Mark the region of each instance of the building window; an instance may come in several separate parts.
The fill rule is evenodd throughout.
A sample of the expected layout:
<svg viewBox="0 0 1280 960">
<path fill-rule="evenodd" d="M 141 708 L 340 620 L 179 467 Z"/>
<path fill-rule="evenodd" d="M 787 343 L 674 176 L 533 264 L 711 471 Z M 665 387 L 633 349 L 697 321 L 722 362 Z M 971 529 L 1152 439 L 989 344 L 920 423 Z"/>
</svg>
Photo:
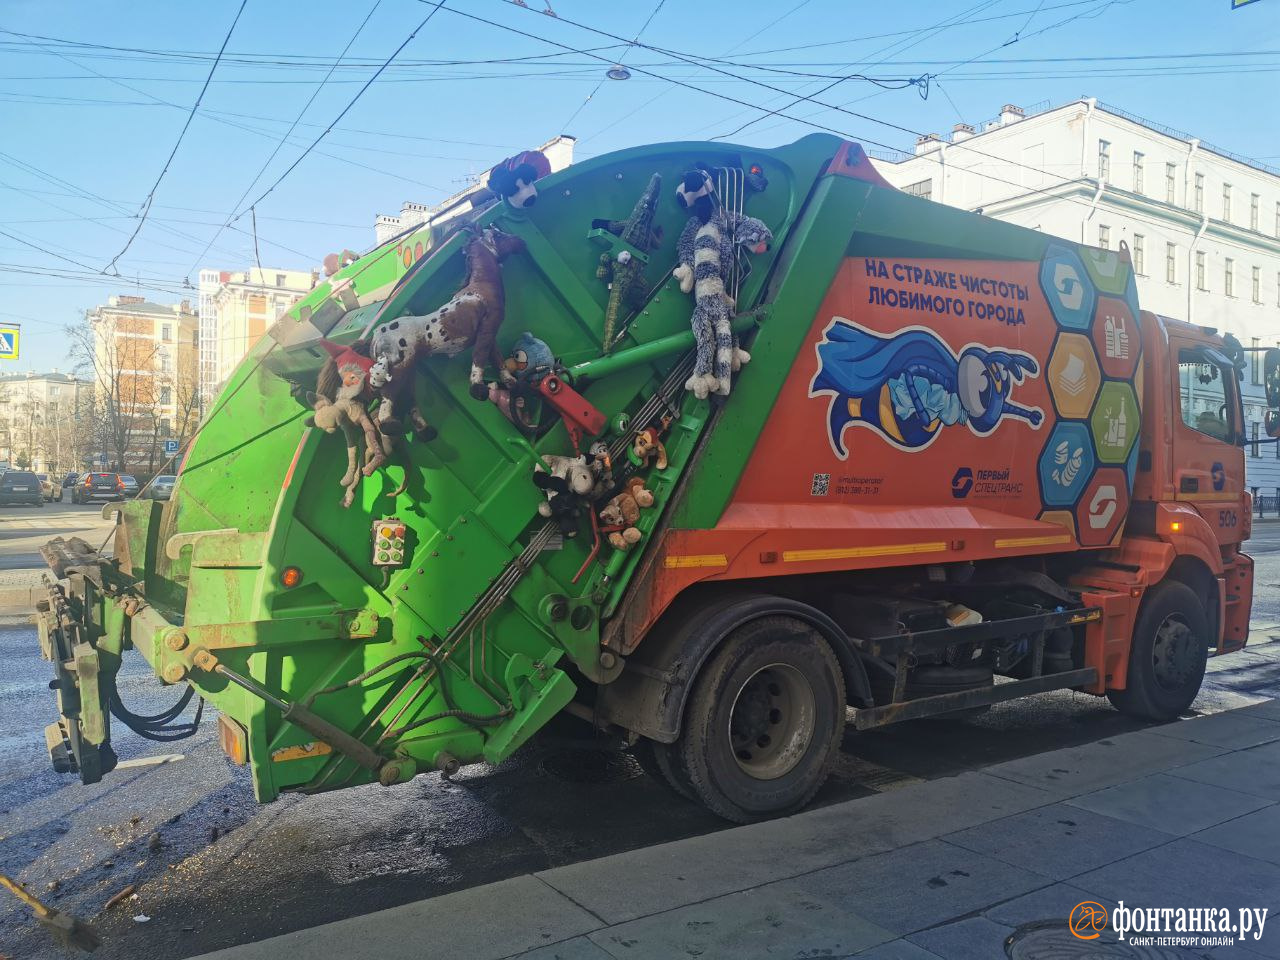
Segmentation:
<svg viewBox="0 0 1280 960">
<path fill-rule="evenodd" d="M 1176 202 L 1176 183 L 1177 165 L 1173 163 L 1166 163 L 1166 175 L 1165 179 L 1166 193 L 1166 202 L 1172 205 Z"/>
<path fill-rule="evenodd" d="M 1250 229 L 1254 231 L 1259 231 L 1260 207 L 1260 195 L 1256 193 L 1251 194 L 1250 205 Z"/>
<path fill-rule="evenodd" d="M 1144 155 L 1136 150 L 1133 154 L 1133 190 L 1137 193 L 1144 193 Z"/>
<path fill-rule="evenodd" d="M 1224 182 L 1222 193 L 1222 220 L 1229 222 L 1231 219 L 1231 185 Z"/>
<path fill-rule="evenodd" d="M 276 274 L 275 283 L 276 287 L 283 288 L 286 284 L 286 274 Z"/>
<path fill-rule="evenodd" d="M 1260 457 L 1260 451 L 1258 442 L 1259 424 L 1256 420 L 1250 424 L 1251 442 L 1251 450 L 1250 455 L 1255 458 Z"/>
<path fill-rule="evenodd" d="M 1263 352 L 1260 345 L 1262 341 L 1257 336 L 1252 339 L 1252 351 L 1250 352 L 1251 382 L 1255 385 L 1260 385 L 1262 382 Z"/>
<path fill-rule="evenodd" d="M 1231 258 L 1225 258 L 1224 263 L 1224 294 L 1229 297 L 1234 296 L 1234 260 Z"/>
<path fill-rule="evenodd" d="M 160 397 L 160 405 L 165 406 L 170 405 L 172 401 L 171 393 L 171 389 L 168 385 L 161 388 Z"/>
<path fill-rule="evenodd" d="M 1176 278 L 1177 246 L 1173 243 L 1166 243 L 1166 281 L 1171 284 L 1176 283 Z"/>
<path fill-rule="evenodd" d="M 1252 300 L 1254 303 L 1261 304 L 1261 268 L 1255 265 L 1252 269 L 1251 284 Z"/>
<path fill-rule="evenodd" d="M 1099 225 L 1098 230 L 1098 246 L 1104 250 L 1109 249 L 1110 235 L 1110 230 L 1108 225 Z"/>
<path fill-rule="evenodd" d="M 1202 251 L 1198 251 L 1195 258 L 1196 264 L 1196 286 L 1198 290 L 1204 291 L 1208 291 L 1206 276 L 1206 254 Z"/>
<path fill-rule="evenodd" d="M 167 418 L 159 420 L 159 433 L 161 437 L 168 438 L 172 436 L 171 421 Z"/>
<path fill-rule="evenodd" d="M 1110 143 L 1105 140 L 1098 140 L 1098 177 L 1099 181 L 1105 181 L 1109 179 L 1110 171 L 1109 163 L 1110 159 Z"/>
<path fill-rule="evenodd" d="M 161 329 L 161 339 L 166 342 L 172 341 L 172 326 L 169 324 L 162 324 Z"/>
<path fill-rule="evenodd" d="M 1141 276 L 1146 276 L 1145 265 L 1145 239 L 1144 235 L 1138 234 L 1134 234 L 1133 239 L 1133 261 L 1135 272 Z"/>
<path fill-rule="evenodd" d="M 1204 175 L 1201 173 L 1195 173 L 1194 200 L 1194 211 L 1198 213 L 1203 213 L 1204 193 Z"/>
<path fill-rule="evenodd" d="M 930 178 L 903 186 L 902 191 L 906 194 L 927 199 L 931 199 L 932 187 L 932 179 Z"/>
</svg>

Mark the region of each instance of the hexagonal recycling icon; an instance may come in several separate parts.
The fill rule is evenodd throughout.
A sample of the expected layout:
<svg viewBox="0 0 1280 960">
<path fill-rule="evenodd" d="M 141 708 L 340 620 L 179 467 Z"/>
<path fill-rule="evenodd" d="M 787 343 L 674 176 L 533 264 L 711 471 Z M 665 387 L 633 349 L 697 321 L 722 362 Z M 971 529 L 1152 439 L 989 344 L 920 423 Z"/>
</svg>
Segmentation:
<svg viewBox="0 0 1280 960">
<path fill-rule="evenodd" d="M 1095 313 L 1092 336 L 1103 371 L 1110 377 L 1129 380 L 1136 370 L 1140 349 L 1138 321 L 1127 303 L 1123 300 L 1108 296 L 1099 296 Z"/>
<path fill-rule="evenodd" d="M 1103 468 L 1098 470 L 1085 491 L 1076 508 L 1078 536 L 1083 546 L 1102 546 L 1110 543 L 1121 527 L 1127 514 L 1129 499 L 1125 475 L 1121 470 L 1114 468 Z"/>
<path fill-rule="evenodd" d="M 1089 328 L 1096 299 L 1095 288 L 1081 259 L 1072 249 L 1052 243 L 1047 249 L 1040 267 L 1040 284 L 1055 319 L 1061 326 L 1084 331 Z"/>
<path fill-rule="evenodd" d="M 1105 463 L 1124 463 L 1137 438 L 1140 422 L 1138 405 L 1132 386 L 1128 383 L 1109 381 L 1103 384 L 1091 421 L 1091 425 L 1099 460 Z"/>
<path fill-rule="evenodd" d="M 1039 472 L 1042 500 L 1046 506 L 1069 507 L 1074 505 L 1094 471 L 1096 464 L 1091 440 L 1086 425 L 1080 422 L 1060 421 L 1054 428 L 1039 458 Z"/>
<path fill-rule="evenodd" d="M 1131 269 L 1129 265 L 1123 261 L 1117 251 L 1106 250 L 1084 247 L 1082 252 L 1085 265 L 1090 277 L 1099 291 L 1119 296 L 1124 292 Z"/>
<path fill-rule="evenodd" d="M 1057 338 L 1048 365 L 1048 381 L 1057 412 L 1064 418 L 1085 419 L 1091 410 L 1102 381 L 1093 346 L 1084 334 L 1062 333 Z"/>
</svg>

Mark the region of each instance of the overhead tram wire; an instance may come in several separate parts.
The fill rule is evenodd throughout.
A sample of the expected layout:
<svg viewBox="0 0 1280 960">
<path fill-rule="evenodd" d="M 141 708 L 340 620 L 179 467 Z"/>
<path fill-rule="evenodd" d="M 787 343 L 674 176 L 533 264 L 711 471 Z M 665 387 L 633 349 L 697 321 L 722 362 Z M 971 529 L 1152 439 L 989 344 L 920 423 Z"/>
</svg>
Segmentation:
<svg viewBox="0 0 1280 960">
<path fill-rule="evenodd" d="M 636 66 L 638 71 L 705 94 L 732 102 L 749 106 L 768 115 L 774 115 L 791 120 L 850 139 L 857 139 L 890 150 L 896 150 L 892 146 L 864 136 L 856 136 L 835 128 L 819 123 L 807 117 L 797 117 L 763 106 L 750 104 L 744 100 L 697 86 L 676 78 L 666 77 Z M 814 100 L 811 95 L 800 98 L 822 107 L 917 137 L 926 136 L 921 132 L 896 123 L 842 107 Z M 452 13 L 563 48 L 573 48 L 553 40 L 452 8 L 446 8 Z M 952 145 L 956 149 L 961 149 L 1000 162 L 1057 177 L 1064 182 L 1071 182 L 1069 178 L 1015 161 L 989 154 L 965 142 Z M 708 69 L 749 84 L 778 92 L 791 93 L 759 80 L 741 76 L 711 65 L 703 65 Z M 615 39 L 615 35 L 588 25 L 558 17 L 557 20 L 596 34 Z M 1132 0 L 1097 0 L 1107 5 L 1119 2 L 1132 2 Z M 1041 29 L 1037 34 L 1063 24 L 1059 22 Z M 503 0 L 518 7 L 512 0 Z"/>
<path fill-rule="evenodd" d="M 953 146 L 996 161 L 1057 178 L 1062 184 L 1028 190 L 1022 184 L 973 168 L 968 171 L 978 176 L 1024 190 L 1023 197 L 1046 194 L 1064 184 L 1071 185 L 1076 180 L 1046 169 L 1032 166 L 984 152 L 972 147 L 967 142 Z M 702 94 L 768 113 L 776 112 L 730 95 L 708 90 L 680 79 L 666 77 L 636 66 L 637 71 Z M 576 49 L 560 42 L 451 7 L 443 7 L 449 12 L 462 17 L 564 49 Z M 849 140 L 855 140 L 891 151 L 898 150 L 891 145 L 865 136 L 858 135 L 808 119 L 777 113 L 784 118 L 794 120 L 812 128 L 828 132 Z M 918 136 L 924 135 L 913 130 L 875 118 L 842 110 L 853 115 Z M 1062 194 L 1058 199 L 1090 206 L 1087 200 Z M 1158 222 L 1135 214 L 1135 218 L 1159 226 Z M 608 62 L 606 58 L 597 58 L 604 62 Z M 423 4 L 429 0 L 417 0 Z"/>
<path fill-rule="evenodd" d="M 616 61 L 616 65 L 621 66 L 627 55 L 633 48 L 655 17 L 665 4 L 666 0 L 659 0 L 656 4 L 628 46 L 622 50 Z M 609 79 L 607 75 L 599 78 L 594 87 L 583 102 L 579 105 L 565 122 L 561 125 L 560 129 L 567 131 L 572 123 L 592 100 L 604 84 Z"/>
<path fill-rule="evenodd" d="M 851 69 L 854 64 L 865 63 L 869 66 L 879 66 L 881 61 L 872 59 L 889 50 L 901 51 L 933 38 L 954 27 L 966 25 L 970 17 L 994 6 L 994 2 L 980 2 L 973 6 L 921 30 L 911 36 L 918 38 L 909 42 L 906 38 L 898 40 L 877 49 L 864 60 L 858 60 L 847 65 L 846 69 Z M 712 139 L 727 139 L 736 135 L 764 119 L 766 115 L 754 116 L 727 133 L 715 135 Z M 856 78 L 857 74 L 851 74 L 846 78 L 835 78 L 808 96 L 818 96 L 851 79 Z M 805 98 L 789 92 L 792 101 L 783 109 L 791 109 Z M 927 86 L 920 86 L 921 96 L 927 99 Z M 741 112 L 733 116 L 742 116 Z M 730 116 L 726 123 L 734 118 Z"/>
<path fill-rule="evenodd" d="M 188 276 L 199 267 L 202 260 L 224 230 L 230 227 L 237 218 L 235 212 L 253 189 L 284 146 L 292 133 L 316 99 L 381 4 L 381 0 L 376 0 L 358 26 L 324 77 L 312 92 L 309 98 L 240 196 L 232 205 L 225 221 L 210 238 L 187 272 Z M 258 254 L 258 236 L 255 210 L 253 220 L 253 234 L 255 257 L 261 272 L 261 263 Z"/>
<path fill-rule="evenodd" d="M 189 112 L 187 118 L 171 151 L 153 186 L 144 199 L 139 215 L 139 220 L 132 234 L 124 246 L 112 259 L 103 272 L 110 270 L 128 250 L 146 222 L 151 203 L 180 146 L 195 115 L 234 30 L 247 4 L 247 0 L 241 0 L 238 10 L 225 36 L 217 57 L 211 66 L 207 78 Z"/>
<path fill-rule="evenodd" d="M 279 186 L 315 148 L 354 106 L 373 83 L 443 7 L 444 0 L 436 0 L 432 9 L 364 84 L 337 116 L 321 133 L 267 189 L 250 204 L 250 208 L 257 206 Z M 420 0 L 429 4 L 431 0 Z"/>
</svg>

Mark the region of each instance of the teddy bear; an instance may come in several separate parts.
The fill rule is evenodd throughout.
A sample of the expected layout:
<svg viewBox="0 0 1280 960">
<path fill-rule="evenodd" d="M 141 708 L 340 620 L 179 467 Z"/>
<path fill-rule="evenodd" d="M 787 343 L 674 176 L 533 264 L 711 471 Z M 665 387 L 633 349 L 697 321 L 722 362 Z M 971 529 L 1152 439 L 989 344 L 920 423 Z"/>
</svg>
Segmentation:
<svg viewBox="0 0 1280 960">
<path fill-rule="evenodd" d="M 665 469 L 668 465 L 667 451 L 661 440 L 659 428 L 649 427 L 638 432 L 635 437 L 630 452 L 630 460 L 638 466 L 648 466 L 651 460 L 656 459 L 656 468 L 660 470 Z"/>
<path fill-rule="evenodd" d="M 654 503 L 653 493 L 645 487 L 643 478 L 632 477 L 623 491 L 613 497 L 601 511 L 599 517 L 605 528 L 613 528 L 608 530 L 608 542 L 616 549 L 624 551 L 640 541 L 642 535 L 636 524 L 642 510 L 652 507 Z"/>
</svg>

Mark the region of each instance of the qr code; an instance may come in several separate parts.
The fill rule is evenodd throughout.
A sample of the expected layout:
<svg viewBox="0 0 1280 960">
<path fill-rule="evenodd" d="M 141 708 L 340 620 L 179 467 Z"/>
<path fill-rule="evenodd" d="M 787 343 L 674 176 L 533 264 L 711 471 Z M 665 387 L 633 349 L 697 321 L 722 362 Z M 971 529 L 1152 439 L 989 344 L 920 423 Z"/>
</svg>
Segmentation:
<svg viewBox="0 0 1280 960">
<path fill-rule="evenodd" d="M 816 473 L 813 477 L 811 489 L 811 496 L 824 496 L 828 495 L 830 482 L 830 473 Z"/>
</svg>

